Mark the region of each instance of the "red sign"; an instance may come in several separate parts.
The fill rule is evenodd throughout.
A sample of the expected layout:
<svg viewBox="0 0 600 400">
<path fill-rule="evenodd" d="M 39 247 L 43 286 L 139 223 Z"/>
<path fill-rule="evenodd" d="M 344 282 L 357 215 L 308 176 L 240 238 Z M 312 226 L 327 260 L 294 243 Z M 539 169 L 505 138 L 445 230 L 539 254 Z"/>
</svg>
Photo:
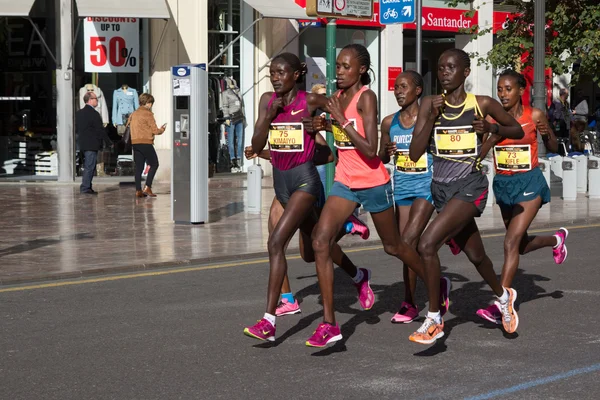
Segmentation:
<svg viewBox="0 0 600 400">
<path fill-rule="evenodd" d="M 388 90 L 390 91 L 394 91 L 396 78 L 402 73 L 402 67 L 388 67 Z"/>
</svg>

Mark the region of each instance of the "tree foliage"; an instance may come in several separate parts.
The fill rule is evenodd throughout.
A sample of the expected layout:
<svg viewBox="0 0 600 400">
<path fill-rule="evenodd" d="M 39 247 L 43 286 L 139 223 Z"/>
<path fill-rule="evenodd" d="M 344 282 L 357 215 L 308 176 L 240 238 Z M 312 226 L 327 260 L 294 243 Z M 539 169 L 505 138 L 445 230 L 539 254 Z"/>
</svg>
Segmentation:
<svg viewBox="0 0 600 400">
<path fill-rule="evenodd" d="M 551 68 L 554 74 L 573 73 L 572 82 L 576 82 L 581 74 L 590 75 L 596 80 L 600 80 L 600 0 L 546 0 L 546 53 L 545 64 L 547 68 Z M 484 64 L 499 69 L 512 68 L 521 69 L 526 66 L 533 65 L 534 41 L 534 5 L 536 0 L 525 2 L 521 0 L 506 0 L 501 4 L 515 6 L 517 11 L 513 17 L 506 21 L 505 28 L 497 33 L 497 39 L 491 51 L 486 57 L 476 54 L 479 64 Z M 455 0 L 446 0 L 448 5 L 455 7 L 465 1 Z M 484 30 L 475 31 L 479 27 L 474 27 L 473 38 L 490 31 Z M 531 56 L 522 60 L 521 56 L 527 53 Z"/>
</svg>

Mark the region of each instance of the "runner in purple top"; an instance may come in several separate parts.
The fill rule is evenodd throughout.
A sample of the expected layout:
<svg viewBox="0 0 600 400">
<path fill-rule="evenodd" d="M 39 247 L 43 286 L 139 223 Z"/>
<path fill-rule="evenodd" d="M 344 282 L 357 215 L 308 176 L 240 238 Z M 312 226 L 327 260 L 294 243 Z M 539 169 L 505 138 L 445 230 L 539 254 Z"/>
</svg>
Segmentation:
<svg viewBox="0 0 600 400">
<path fill-rule="evenodd" d="M 268 142 L 270 156 L 273 166 L 273 179 L 276 198 L 285 210 L 269 234 L 268 247 L 270 266 L 266 313 L 258 323 L 243 330 L 246 335 L 262 340 L 275 341 L 275 330 L 276 310 L 282 285 L 287 272 L 287 262 L 285 256 L 286 246 L 298 229 L 309 238 L 317 221 L 316 203 L 322 193 L 322 184 L 313 160 L 317 140 L 320 152 L 332 157 L 331 151 L 322 137 L 312 127 L 312 117 L 318 108 L 326 110 L 327 97 L 298 90 L 297 83 L 301 83 L 307 67 L 292 53 L 283 53 L 273 59 L 270 68 L 270 80 L 275 91 L 262 94 L 259 106 L 259 115 L 252 140 L 252 154 L 260 154 Z M 332 257 L 336 254 L 337 262 L 358 284 L 359 295 L 370 293 L 369 309 L 374 296 L 369 286 L 368 276 L 363 269 L 357 269 L 335 243 L 332 248 Z"/>
</svg>

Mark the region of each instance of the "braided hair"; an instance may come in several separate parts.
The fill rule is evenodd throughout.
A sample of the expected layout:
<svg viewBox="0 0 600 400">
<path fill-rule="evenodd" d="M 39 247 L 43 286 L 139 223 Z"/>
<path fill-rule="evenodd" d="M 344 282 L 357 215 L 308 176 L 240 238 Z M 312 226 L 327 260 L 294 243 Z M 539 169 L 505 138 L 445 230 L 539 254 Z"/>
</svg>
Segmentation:
<svg viewBox="0 0 600 400">
<path fill-rule="evenodd" d="M 419 86 L 422 90 L 424 87 L 424 81 L 421 75 L 417 72 L 413 70 L 407 70 L 402 73 L 401 76 L 404 75 L 409 77 L 414 85 L 418 88 Z M 423 89 L 419 95 L 419 97 L 421 97 L 423 93 Z"/>
<path fill-rule="evenodd" d="M 353 50 L 361 66 L 365 66 L 366 70 L 361 76 L 361 83 L 364 85 L 369 85 L 372 81 L 372 80 L 369 74 L 369 70 L 371 69 L 371 60 L 370 55 L 368 51 L 365 46 L 358 44 L 350 44 L 346 46 L 341 50 Z"/>
<path fill-rule="evenodd" d="M 512 69 L 507 69 L 500 74 L 499 79 L 503 77 L 509 77 L 514 78 L 516 82 L 519 87 L 525 89 L 527 85 L 527 82 L 524 76 L 521 74 Z"/>
<path fill-rule="evenodd" d="M 299 76 L 296 80 L 296 83 L 303 83 L 305 74 L 307 73 L 307 68 L 306 64 L 301 62 L 297 55 L 287 52 L 286 53 L 282 53 L 278 55 L 272 59 L 271 63 L 278 61 L 282 62 L 290 67 L 294 72 L 299 72 Z"/>
<path fill-rule="evenodd" d="M 456 48 L 452 48 L 443 52 L 439 59 L 441 59 L 444 55 L 449 54 L 456 56 L 459 61 L 465 69 L 471 67 L 471 61 L 470 57 L 467 52 L 461 49 Z"/>
</svg>

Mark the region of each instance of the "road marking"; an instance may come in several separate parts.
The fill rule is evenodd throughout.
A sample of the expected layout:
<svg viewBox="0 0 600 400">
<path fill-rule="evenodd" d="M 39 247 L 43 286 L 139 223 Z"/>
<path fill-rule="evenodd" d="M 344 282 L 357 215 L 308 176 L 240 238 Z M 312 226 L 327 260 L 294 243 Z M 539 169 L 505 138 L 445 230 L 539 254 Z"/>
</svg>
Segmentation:
<svg viewBox="0 0 600 400">
<path fill-rule="evenodd" d="M 232 262 L 194 267 L 180 268 L 175 268 L 163 270 L 125 274 L 93 278 L 88 278 L 70 281 L 61 281 L 31 285 L 11 287 L 0 289 L 0 293 L 21 291 L 50 288 L 95 283 L 114 281 L 128 279 L 166 275 L 207 270 L 212 270 L 259 264 L 268 263 L 268 258 L 262 258 L 249 261 Z M 378 244 L 377 246 L 368 246 L 355 248 L 343 249 L 345 253 L 353 253 L 380 250 L 384 247 Z M 569 227 L 569 230 L 599 228 L 600 224 L 592 224 Z M 545 228 L 541 229 L 529 230 L 528 233 L 532 233 L 555 232 L 559 228 Z M 506 233 L 482 234 L 482 238 L 504 237 Z M 285 257 L 289 260 L 297 260 L 302 258 L 299 255 Z"/>
<path fill-rule="evenodd" d="M 571 370 L 564 373 L 554 375 L 538 379 L 507 388 L 494 391 L 484 394 L 472 397 L 465 398 L 465 400 L 483 400 L 505 395 L 528 389 L 560 380 L 569 378 L 578 375 L 594 372 L 600 370 L 600 364 L 595 364 L 587 367 Z"/>
</svg>

